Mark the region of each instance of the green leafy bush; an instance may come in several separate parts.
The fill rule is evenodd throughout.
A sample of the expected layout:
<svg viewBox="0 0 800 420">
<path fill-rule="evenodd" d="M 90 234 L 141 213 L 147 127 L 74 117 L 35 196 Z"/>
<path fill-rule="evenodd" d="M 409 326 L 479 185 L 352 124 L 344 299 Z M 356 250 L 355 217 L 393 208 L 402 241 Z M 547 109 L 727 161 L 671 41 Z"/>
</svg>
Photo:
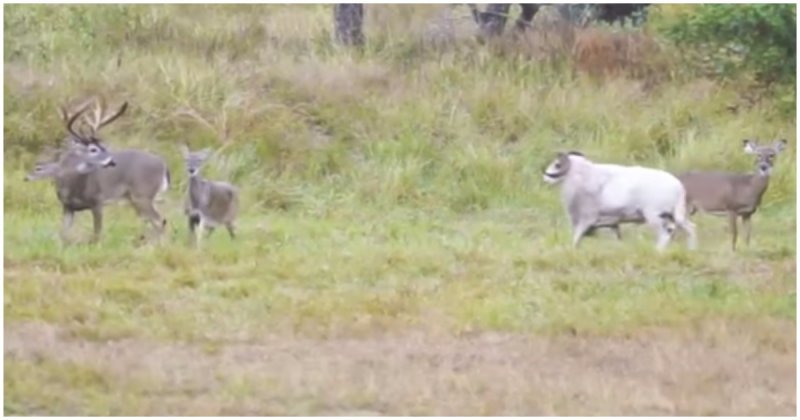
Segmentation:
<svg viewBox="0 0 800 420">
<path fill-rule="evenodd" d="M 710 64 L 718 75 L 729 76 L 745 71 L 752 72 L 759 81 L 769 83 L 775 82 L 794 83 L 795 77 L 795 29 L 796 21 L 794 4 L 705 4 L 694 7 L 678 9 L 678 13 L 665 13 L 653 22 L 656 29 L 691 53 L 700 61 L 696 64 Z"/>
</svg>

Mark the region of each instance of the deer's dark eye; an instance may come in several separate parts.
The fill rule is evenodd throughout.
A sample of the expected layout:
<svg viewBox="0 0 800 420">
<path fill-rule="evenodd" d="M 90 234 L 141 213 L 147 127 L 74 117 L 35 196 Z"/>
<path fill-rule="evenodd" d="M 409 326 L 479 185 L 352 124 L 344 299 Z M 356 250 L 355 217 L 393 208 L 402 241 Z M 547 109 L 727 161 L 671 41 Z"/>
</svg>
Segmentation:
<svg viewBox="0 0 800 420">
<path fill-rule="evenodd" d="M 554 167 L 556 169 L 561 169 L 561 165 L 560 163 L 556 163 Z"/>
</svg>

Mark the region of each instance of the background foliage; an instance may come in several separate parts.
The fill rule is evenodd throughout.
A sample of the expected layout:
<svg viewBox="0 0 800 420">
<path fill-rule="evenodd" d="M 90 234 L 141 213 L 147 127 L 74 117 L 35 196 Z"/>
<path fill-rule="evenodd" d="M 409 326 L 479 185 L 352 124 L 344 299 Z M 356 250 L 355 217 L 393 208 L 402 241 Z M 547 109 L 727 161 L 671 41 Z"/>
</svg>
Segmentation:
<svg viewBox="0 0 800 420">
<path fill-rule="evenodd" d="M 683 47 L 696 48 L 696 53 L 704 55 L 706 60 L 712 61 L 721 75 L 728 76 L 743 71 L 750 71 L 760 80 L 766 82 L 779 82 L 788 85 L 794 85 L 796 70 L 796 6 L 791 4 L 705 4 L 680 9 L 666 18 L 655 17 L 655 25 L 660 32 Z"/>
</svg>

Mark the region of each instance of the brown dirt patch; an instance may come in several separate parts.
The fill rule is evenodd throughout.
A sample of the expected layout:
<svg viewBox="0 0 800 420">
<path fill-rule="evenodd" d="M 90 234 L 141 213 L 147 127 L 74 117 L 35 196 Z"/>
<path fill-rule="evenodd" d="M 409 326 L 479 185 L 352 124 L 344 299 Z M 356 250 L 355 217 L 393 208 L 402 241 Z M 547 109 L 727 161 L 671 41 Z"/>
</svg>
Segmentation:
<svg viewBox="0 0 800 420">
<path fill-rule="evenodd" d="M 787 415 L 795 414 L 796 371 L 794 323 L 786 321 L 736 322 L 727 320 L 679 330 L 656 329 L 619 337 L 593 337 L 571 336 L 549 337 L 493 333 L 456 337 L 417 331 L 365 338 L 340 338 L 321 340 L 287 336 L 262 337 L 258 342 L 198 344 L 179 344 L 130 339 L 101 343 L 70 338 L 63 329 L 40 323 L 7 322 L 5 329 L 5 362 L 10 363 L 44 359 L 90 367 L 120 381 L 137 379 L 150 385 L 137 391 L 138 403 L 121 410 L 125 415 L 227 415 L 268 414 L 343 415 L 349 414 L 424 415 Z M 110 388 L 108 398 L 120 398 L 126 391 Z M 65 384 L 64 393 L 81 393 Z"/>
</svg>

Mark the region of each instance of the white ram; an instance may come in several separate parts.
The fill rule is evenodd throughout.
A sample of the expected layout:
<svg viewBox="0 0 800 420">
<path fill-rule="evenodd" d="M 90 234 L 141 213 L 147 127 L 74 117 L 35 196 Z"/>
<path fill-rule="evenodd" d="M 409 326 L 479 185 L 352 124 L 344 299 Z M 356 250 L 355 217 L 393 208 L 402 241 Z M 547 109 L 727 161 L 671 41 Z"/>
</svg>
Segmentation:
<svg viewBox="0 0 800 420">
<path fill-rule="evenodd" d="M 622 223 L 648 224 L 657 231 L 657 248 L 660 252 L 666 247 L 678 226 L 688 234 L 688 247 L 693 250 L 696 246 L 696 237 L 693 223 L 687 219 L 686 200 L 686 191 L 680 180 L 668 172 L 652 168 L 593 163 L 579 152 L 560 152 L 544 171 L 544 181 L 560 186 L 562 202 L 573 226 L 573 247 L 577 246 L 589 228 L 606 226 L 613 227 Z"/>
</svg>

